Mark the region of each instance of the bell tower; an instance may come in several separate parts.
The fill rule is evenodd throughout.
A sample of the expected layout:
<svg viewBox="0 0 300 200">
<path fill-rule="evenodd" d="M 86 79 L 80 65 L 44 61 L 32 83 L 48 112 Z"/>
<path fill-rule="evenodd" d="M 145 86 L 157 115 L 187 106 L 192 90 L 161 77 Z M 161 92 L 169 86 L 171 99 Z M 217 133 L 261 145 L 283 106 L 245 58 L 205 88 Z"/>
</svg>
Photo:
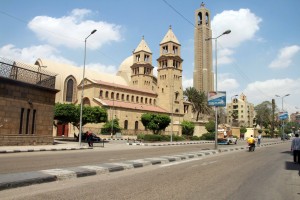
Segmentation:
<svg viewBox="0 0 300 200">
<path fill-rule="evenodd" d="M 168 31 L 164 37 L 160 44 L 160 57 L 156 60 L 158 61 L 157 90 L 158 98 L 157 105 L 165 109 L 171 113 L 183 113 L 183 100 L 182 77 L 182 63 L 183 61 L 180 56 L 181 52 L 181 45 L 172 30 L 171 25 Z"/>
<path fill-rule="evenodd" d="M 206 93 L 214 90 L 214 75 L 212 67 L 212 40 L 205 40 L 210 37 L 211 39 L 212 35 L 210 13 L 210 11 L 205 8 L 205 4 L 203 2 L 198 10 L 195 11 L 195 21 L 194 44 L 194 63 L 193 86 L 199 91 L 203 91 Z"/>
<path fill-rule="evenodd" d="M 130 84 L 135 87 L 142 89 L 146 89 L 148 90 L 155 91 L 154 84 L 153 68 L 152 63 L 152 53 L 145 40 L 144 41 L 144 36 L 143 36 L 141 41 L 137 47 L 133 52 L 133 64 L 131 67 L 131 80 Z"/>
</svg>

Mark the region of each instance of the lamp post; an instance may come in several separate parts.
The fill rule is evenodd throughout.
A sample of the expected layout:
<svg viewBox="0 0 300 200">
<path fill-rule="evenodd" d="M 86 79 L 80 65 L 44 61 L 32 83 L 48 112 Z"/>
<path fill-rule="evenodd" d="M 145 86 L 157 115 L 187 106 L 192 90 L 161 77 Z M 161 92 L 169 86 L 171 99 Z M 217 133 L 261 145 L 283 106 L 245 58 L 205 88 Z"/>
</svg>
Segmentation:
<svg viewBox="0 0 300 200">
<path fill-rule="evenodd" d="M 173 142 L 173 126 L 174 120 L 173 122 L 174 115 L 173 117 L 174 113 L 173 115 L 174 111 L 173 109 L 174 99 L 174 81 L 175 83 L 174 78 L 174 74 L 173 76 L 173 80 L 172 95 L 172 99 L 171 110 L 172 108 L 171 119 L 172 123 L 171 124 L 171 133 L 170 142 Z M 178 76 L 178 78 L 182 77 L 183 76 Z"/>
<path fill-rule="evenodd" d="M 85 39 L 84 57 L 84 59 L 83 73 L 82 84 L 82 89 L 81 98 L 80 115 L 80 122 L 79 139 L 79 146 L 81 146 L 82 124 L 82 119 L 83 103 L 84 89 L 84 85 L 85 71 L 86 55 L 86 43 L 88 38 L 98 30 L 94 29 Z"/>
<path fill-rule="evenodd" d="M 226 34 L 232 33 L 231 32 L 231 30 L 228 30 L 224 32 L 220 35 L 214 38 L 210 38 L 204 39 L 207 41 L 211 40 L 215 40 L 215 90 L 216 90 L 215 92 L 217 93 L 217 39 L 222 36 Z M 215 107 L 215 149 L 218 149 L 217 139 L 218 133 L 218 118 L 217 120 L 218 114 L 218 110 L 216 105 Z"/>
<path fill-rule="evenodd" d="M 283 96 L 277 95 L 274 96 L 281 98 L 282 102 L 282 113 L 284 111 L 283 106 L 283 101 L 284 97 L 286 97 L 290 95 L 291 94 L 287 94 Z M 282 132 L 281 131 L 282 134 L 282 140 L 285 140 L 284 127 L 284 120 L 282 120 L 282 128 L 281 126 Z"/>
</svg>

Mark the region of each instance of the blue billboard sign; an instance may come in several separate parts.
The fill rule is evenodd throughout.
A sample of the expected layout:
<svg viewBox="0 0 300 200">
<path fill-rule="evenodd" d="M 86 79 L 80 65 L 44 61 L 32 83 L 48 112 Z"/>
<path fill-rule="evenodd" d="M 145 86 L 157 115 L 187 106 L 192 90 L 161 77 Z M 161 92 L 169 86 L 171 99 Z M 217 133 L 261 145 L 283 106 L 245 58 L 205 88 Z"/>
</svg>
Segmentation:
<svg viewBox="0 0 300 200">
<path fill-rule="evenodd" d="M 225 107 L 226 105 L 226 91 L 220 91 L 216 92 L 212 91 L 210 92 L 208 92 L 208 105 L 211 106 Z"/>
<path fill-rule="evenodd" d="M 280 112 L 279 114 L 279 118 L 280 120 L 284 120 L 288 118 L 288 112 Z"/>
</svg>

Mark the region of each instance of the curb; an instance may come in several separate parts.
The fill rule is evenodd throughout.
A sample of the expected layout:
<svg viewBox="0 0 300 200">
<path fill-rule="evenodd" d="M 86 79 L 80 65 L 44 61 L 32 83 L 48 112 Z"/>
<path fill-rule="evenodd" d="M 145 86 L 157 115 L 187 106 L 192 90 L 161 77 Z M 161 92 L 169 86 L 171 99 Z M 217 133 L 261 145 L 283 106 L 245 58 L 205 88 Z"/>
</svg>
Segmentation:
<svg viewBox="0 0 300 200">
<path fill-rule="evenodd" d="M 93 149 L 93 147 L 63 147 L 61 148 L 54 148 L 46 149 L 48 148 L 32 149 L 21 149 L 5 150 L 0 150 L 0 154 L 3 153 L 12 153 L 29 152 L 33 152 L 50 151 L 59 151 L 76 150 L 80 150 Z"/>
<path fill-rule="evenodd" d="M 149 158 L 125 161 L 121 163 L 104 163 L 100 164 L 83 166 L 66 168 L 60 169 L 53 169 L 43 170 L 31 172 L 26 172 L 0 175 L 0 191 L 2 190 L 31 185 L 50 182 L 75 178 L 97 175 L 114 172 L 126 170 L 143 167 L 151 165 L 156 165 L 173 162 L 177 162 L 190 159 L 209 156 L 222 153 L 228 153 L 234 151 L 239 151 L 248 149 L 246 147 L 240 146 L 242 147 L 224 148 L 217 150 L 203 150 L 195 152 L 185 153 L 168 156 L 164 156 Z M 274 143 L 262 144 L 259 148 L 276 144 L 280 144 L 284 142 L 272 142 Z"/>
</svg>

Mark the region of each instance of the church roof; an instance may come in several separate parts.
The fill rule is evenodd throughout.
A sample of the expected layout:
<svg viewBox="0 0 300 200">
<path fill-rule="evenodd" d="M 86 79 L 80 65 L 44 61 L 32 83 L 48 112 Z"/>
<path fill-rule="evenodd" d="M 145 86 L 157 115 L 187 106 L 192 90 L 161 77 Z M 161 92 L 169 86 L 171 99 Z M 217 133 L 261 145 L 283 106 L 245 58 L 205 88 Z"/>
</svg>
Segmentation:
<svg viewBox="0 0 300 200">
<path fill-rule="evenodd" d="M 163 44 L 168 42 L 172 42 L 176 43 L 180 45 L 179 41 L 178 40 L 172 30 L 172 27 L 170 26 L 168 31 L 164 37 L 160 44 Z"/>
<path fill-rule="evenodd" d="M 167 111 L 162 108 L 158 107 L 159 106 L 150 105 L 140 104 L 128 102 L 118 101 L 114 101 L 105 99 L 93 98 L 95 100 L 100 103 L 104 106 L 115 107 L 131 109 L 136 110 L 149 111 L 153 112 L 168 113 Z"/>
<path fill-rule="evenodd" d="M 148 46 L 148 45 L 144 39 L 144 36 L 143 36 L 141 41 L 137 47 L 134 51 L 134 53 L 141 52 L 139 51 L 144 51 L 150 53 L 152 53 L 149 47 Z"/>
</svg>

